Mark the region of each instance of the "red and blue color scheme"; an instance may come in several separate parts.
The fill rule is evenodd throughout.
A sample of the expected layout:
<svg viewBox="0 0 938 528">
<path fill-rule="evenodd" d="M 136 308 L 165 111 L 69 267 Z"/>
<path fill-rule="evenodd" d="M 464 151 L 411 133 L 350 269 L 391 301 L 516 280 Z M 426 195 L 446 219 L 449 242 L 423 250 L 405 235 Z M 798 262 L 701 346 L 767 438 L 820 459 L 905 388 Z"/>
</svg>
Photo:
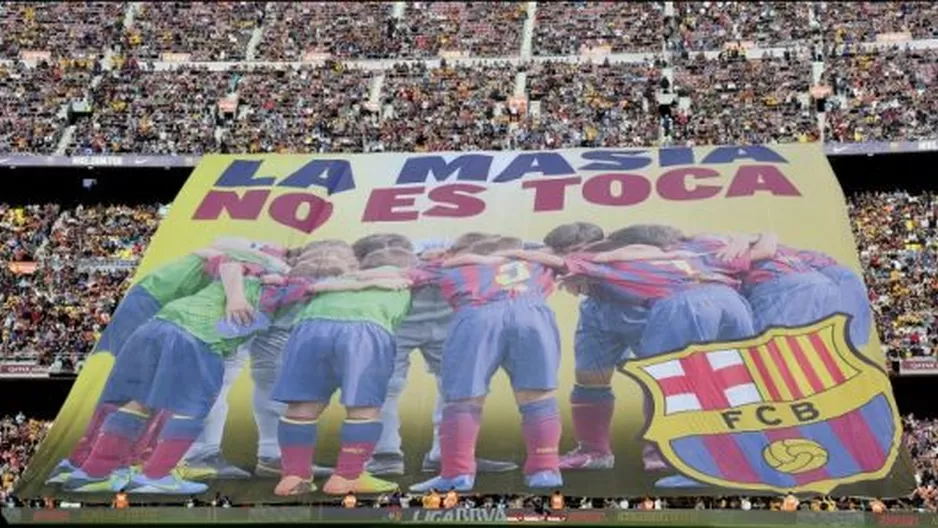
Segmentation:
<svg viewBox="0 0 938 528">
<path fill-rule="evenodd" d="M 443 295 L 455 310 L 465 307 L 480 306 L 499 301 L 525 297 L 547 299 L 556 290 L 555 271 L 538 263 L 516 260 L 511 260 L 502 264 L 494 265 L 473 264 L 454 267 L 444 267 L 434 264 L 422 266 L 414 270 L 412 276 L 417 283 L 438 283 Z"/>
<path fill-rule="evenodd" d="M 847 316 L 835 315 L 811 326 L 794 329 L 774 329 L 765 335 L 745 341 L 695 346 L 668 355 L 627 363 L 624 369 L 646 387 L 654 404 L 644 437 L 657 444 L 666 460 L 686 477 L 718 486 L 776 492 L 795 491 L 828 493 L 838 485 L 879 478 L 889 473 L 899 451 L 900 432 L 894 403 L 889 396 L 889 377 L 858 354 L 847 340 Z M 861 386 L 874 388 L 873 394 L 856 389 Z"/>
</svg>

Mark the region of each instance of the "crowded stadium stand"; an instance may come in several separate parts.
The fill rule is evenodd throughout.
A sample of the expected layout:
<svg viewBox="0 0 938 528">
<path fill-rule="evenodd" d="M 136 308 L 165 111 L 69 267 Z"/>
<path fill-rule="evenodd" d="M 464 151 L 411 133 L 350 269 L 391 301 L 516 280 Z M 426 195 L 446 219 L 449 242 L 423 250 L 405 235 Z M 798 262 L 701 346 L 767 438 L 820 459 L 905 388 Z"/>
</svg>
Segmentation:
<svg viewBox="0 0 938 528">
<path fill-rule="evenodd" d="M 655 91 L 660 79 L 660 71 L 651 65 L 639 63 L 615 63 L 611 64 L 549 62 L 532 64 L 527 73 L 531 103 L 540 106 L 537 115 L 532 112 L 524 116 L 519 127 L 511 131 L 512 147 L 527 149 L 552 148 L 567 148 L 585 146 L 643 146 L 658 142 L 660 130 Z"/>
<path fill-rule="evenodd" d="M 372 74 L 368 71 L 351 68 L 302 67 L 278 69 L 261 68 L 240 70 L 233 73 L 231 84 L 236 87 L 239 98 L 238 112 L 225 118 L 231 122 L 221 140 L 224 150 L 232 152 L 266 153 L 273 152 L 357 152 L 374 150 L 378 132 L 375 114 L 367 110 Z"/>
<path fill-rule="evenodd" d="M 112 155 L 166 156 L 241 153 L 444 151 L 821 142 L 830 155 L 877 153 L 878 169 L 865 166 L 864 156 L 833 165 L 848 196 L 850 218 L 889 370 L 938 374 L 938 197 L 920 180 L 903 189 L 885 179 L 934 158 L 938 145 L 938 3 L 926 2 L 632 2 L 127 2 L 0 2 L 0 171 L 7 179 L 39 174 L 55 188 L 54 170 L 82 184 L 34 198 L 22 180 L 0 203 L 0 378 L 77 372 L 109 320 L 166 208 L 192 164 L 168 170 L 161 197 L 147 196 L 149 179 L 109 184 L 135 175 Z M 889 509 L 934 512 L 938 505 L 938 422 L 918 402 L 914 416 L 905 410 L 905 439 L 915 463 L 917 488 L 907 497 L 886 502 Z M 31 497 L 13 498 L 12 489 L 55 414 L 25 417 L 11 401 L 0 424 L 0 501 L 9 505 L 36 504 Z M 739 497 L 673 500 L 637 497 L 576 498 L 578 508 L 778 509 L 777 501 Z M 839 498 L 832 503 L 804 501 L 802 509 L 870 510 L 870 499 Z M 533 497 L 463 497 L 474 506 L 531 507 Z M 44 169 L 14 170 L 11 155 L 23 166 L 60 155 Z M 916 162 L 891 167 L 902 151 L 916 151 Z M 162 178 L 162 165 L 145 178 Z M 906 400 L 896 384 L 901 409 Z"/>
<path fill-rule="evenodd" d="M 3 152 L 62 153 L 202 153 L 215 150 L 294 151 L 299 141 L 306 150 L 339 151 L 428 149 L 468 135 L 478 139 L 461 143 L 459 149 L 523 147 L 543 141 L 549 146 L 605 145 L 611 142 L 648 145 L 834 141 L 851 142 L 928 139 L 932 125 L 934 54 L 928 28 L 936 10 L 930 4 L 894 2 L 856 3 L 857 10 L 834 10 L 823 4 L 772 2 L 563 3 L 347 3 L 153 3 L 11 4 L 0 7 L 0 89 L 5 94 L 0 141 Z M 244 130 L 270 115 L 259 146 L 245 145 Z M 300 116 L 318 122 L 310 137 L 288 137 Z M 401 122 L 416 119 L 434 127 L 433 134 L 401 130 Z M 56 36 L 62 33 L 81 44 L 67 50 Z M 283 88 L 284 100 L 266 92 L 273 86 Z M 421 59 L 419 63 L 395 64 L 402 59 Z M 478 59 L 511 60 L 481 64 Z"/>
</svg>

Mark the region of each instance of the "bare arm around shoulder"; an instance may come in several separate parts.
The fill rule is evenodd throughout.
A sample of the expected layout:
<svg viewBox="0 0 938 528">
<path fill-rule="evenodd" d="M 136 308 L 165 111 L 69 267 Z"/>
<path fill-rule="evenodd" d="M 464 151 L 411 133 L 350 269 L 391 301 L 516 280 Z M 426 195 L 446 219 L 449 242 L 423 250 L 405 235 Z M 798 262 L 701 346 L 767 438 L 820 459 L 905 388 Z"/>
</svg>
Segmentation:
<svg viewBox="0 0 938 528">
<path fill-rule="evenodd" d="M 220 277 L 226 298 L 226 312 L 228 319 L 238 324 L 245 325 L 249 324 L 253 319 L 253 315 L 254 309 L 246 299 L 243 280 L 244 276 L 243 268 L 241 264 L 234 262 L 229 262 L 221 265 L 219 271 Z"/>
<path fill-rule="evenodd" d="M 773 257 L 776 253 L 778 249 L 778 236 L 774 233 L 767 232 L 759 234 L 759 239 L 750 247 L 750 259 L 754 261 L 766 259 Z"/>
</svg>

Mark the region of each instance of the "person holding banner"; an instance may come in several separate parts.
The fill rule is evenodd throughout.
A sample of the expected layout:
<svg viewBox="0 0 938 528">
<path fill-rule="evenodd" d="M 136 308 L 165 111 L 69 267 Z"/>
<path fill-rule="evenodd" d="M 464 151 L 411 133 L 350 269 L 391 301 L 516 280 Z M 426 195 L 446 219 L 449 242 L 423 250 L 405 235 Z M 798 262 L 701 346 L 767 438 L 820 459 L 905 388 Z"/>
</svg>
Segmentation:
<svg viewBox="0 0 938 528">
<path fill-rule="evenodd" d="M 549 509 L 554 513 L 560 513 L 564 511 L 566 507 L 565 502 L 565 498 L 560 490 L 555 490 L 551 496 L 549 502 Z"/>
<path fill-rule="evenodd" d="M 456 490 L 452 489 L 448 490 L 443 499 L 443 509 L 452 509 L 457 507 L 459 503 L 459 496 Z"/>
<path fill-rule="evenodd" d="M 343 499 L 342 504 L 344 508 L 349 509 L 354 509 L 357 505 L 357 499 L 355 495 L 354 491 L 348 491 Z"/>
</svg>

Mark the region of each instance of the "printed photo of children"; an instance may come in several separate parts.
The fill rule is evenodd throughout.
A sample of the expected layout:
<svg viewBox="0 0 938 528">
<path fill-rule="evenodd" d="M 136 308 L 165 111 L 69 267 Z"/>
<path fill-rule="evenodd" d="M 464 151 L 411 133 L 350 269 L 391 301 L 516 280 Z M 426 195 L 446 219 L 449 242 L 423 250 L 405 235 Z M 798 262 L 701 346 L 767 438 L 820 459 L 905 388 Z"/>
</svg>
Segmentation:
<svg viewBox="0 0 938 528">
<path fill-rule="evenodd" d="M 611 431 L 617 416 L 613 379 L 625 362 L 676 352 L 692 344 L 744 340 L 771 328 L 804 326 L 839 312 L 849 316 L 848 337 L 855 346 L 870 340 L 871 315 L 866 289 L 857 274 L 824 253 L 784 246 L 773 233 L 688 234 L 665 224 L 636 224 L 609 231 L 587 221 L 557 225 L 537 244 L 504 234 L 473 232 L 414 241 L 398 233 L 372 234 L 354 241 L 319 240 L 294 248 L 230 237 L 170 262 L 139 279 L 122 301 L 95 350 L 115 355 L 116 361 L 85 432 L 45 481 L 71 493 L 130 493 L 189 495 L 206 492 L 217 479 L 266 480 L 273 496 L 289 497 L 321 491 L 329 495 L 388 493 L 399 488 L 398 477 L 410 476 L 411 491 L 476 489 L 479 475 L 516 472 L 528 488 L 563 488 L 564 474 L 588 470 L 617 471 Z M 400 399 L 412 376 L 408 373 L 414 351 L 418 349 L 433 380 L 432 443 L 419 464 L 406 468 L 402 429 Z M 486 399 L 495 373 L 506 373 L 522 423 L 516 441 L 525 454 L 517 460 L 492 459 L 478 443 Z M 230 464 L 220 450 L 229 413 L 227 394 L 249 360 L 253 385 L 252 404 L 258 439 L 254 471 Z M 579 314 L 573 339 L 572 386 L 562 386 L 561 334 L 549 299 L 559 291 L 579 296 Z M 337 393 L 344 415 L 334 469 L 317 463 L 321 416 Z M 643 467 L 660 488 L 702 486 L 668 467 L 655 444 L 641 447 Z M 561 389 L 570 391 L 572 450 L 562 454 Z M 419 472 L 436 474 L 424 482 L 412 479 Z"/>
</svg>

